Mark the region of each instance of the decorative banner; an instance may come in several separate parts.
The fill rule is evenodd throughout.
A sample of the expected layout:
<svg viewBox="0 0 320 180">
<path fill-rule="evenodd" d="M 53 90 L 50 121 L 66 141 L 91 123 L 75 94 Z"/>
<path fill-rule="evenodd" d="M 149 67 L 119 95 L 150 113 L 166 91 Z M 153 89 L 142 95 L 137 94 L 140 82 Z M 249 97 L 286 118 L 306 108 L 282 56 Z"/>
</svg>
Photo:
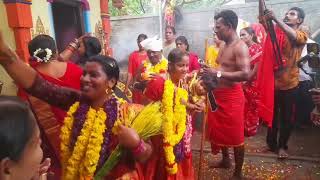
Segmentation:
<svg viewBox="0 0 320 180">
<path fill-rule="evenodd" d="M 38 16 L 35 27 L 35 29 L 33 28 L 31 28 L 31 32 L 32 38 L 33 38 L 38 35 L 42 34 L 46 34 L 49 35 L 49 30 L 45 29 L 45 28 L 40 17 L 41 16 Z"/>
<path fill-rule="evenodd" d="M 166 0 L 165 4 L 164 13 L 165 25 L 168 26 L 174 27 L 175 25 L 175 14 L 174 10 L 175 10 L 176 1 L 174 0 Z"/>
</svg>

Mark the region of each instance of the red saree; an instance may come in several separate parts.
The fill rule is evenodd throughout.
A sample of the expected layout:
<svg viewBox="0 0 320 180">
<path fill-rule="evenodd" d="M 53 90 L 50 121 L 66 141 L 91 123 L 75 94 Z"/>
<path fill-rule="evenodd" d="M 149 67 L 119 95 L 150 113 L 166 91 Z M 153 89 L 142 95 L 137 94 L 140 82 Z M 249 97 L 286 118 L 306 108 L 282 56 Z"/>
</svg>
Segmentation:
<svg viewBox="0 0 320 180">
<path fill-rule="evenodd" d="M 259 115 L 267 124 L 271 128 L 273 119 L 274 101 L 275 78 L 274 72 L 278 69 L 278 68 L 275 62 L 276 57 L 273 51 L 270 35 L 268 35 L 265 42 L 263 47 L 261 61 L 257 75 L 257 87 L 259 92 L 261 93 L 260 100 L 258 107 L 258 111 Z M 283 50 L 285 42 L 286 41 L 284 32 L 277 26 L 275 26 L 275 30 L 280 48 L 280 50 Z"/>
<path fill-rule="evenodd" d="M 200 65 L 198 61 L 199 59 L 197 55 L 197 54 L 190 52 L 189 55 L 189 72 L 194 72 L 192 71 L 198 70 L 200 69 Z"/>
<path fill-rule="evenodd" d="M 37 63 L 31 63 L 31 66 L 46 80 L 57 85 L 70 88 L 79 90 L 80 88 L 80 78 L 82 75 L 82 70 L 78 65 L 71 63 L 67 63 L 67 66 L 65 74 L 62 77 L 58 78 L 54 78 L 50 76 L 40 72 L 36 70 Z M 57 121 L 61 124 L 63 123 L 63 120 L 66 114 L 67 113 L 63 110 L 54 106 L 51 106 L 51 110 L 55 117 Z M 19 96 L 24 99 L 27 99 L 28 95 L 23 91 L 20 88 L 19 92 Z"/>
<path fill-rule="evenodd" d="M 194 180 L 194 172 L 192 164 L 192 154 L 185 154 L 183 158 L 177 163 L 178 167 L 177 173 L 173 175 L 168 174 L 165 168 L 166 163 L 165 156 L 163 148 L 163 137 L 160 135 L 152 138 L 153 149 L 153 153 L 149 160 L 146 162 L 144 171 L 145 175 L 145 180 Z M 148 84 L 144 93 L 146 97 L 153 101 L 158 101 L 162 99 L 164 88 L 164 84 L 165 80 L 160 77 L 156 77 L 155 79 L 151 80 Z"/>
<path fill-rule="evenodd" d="M 134 51 L 134 52 L 130 54 L 128 64 L 128 73 L 132 75 L 132 77 L 136 77 L 135 76 L 139 68 L 143 61 L 147 59 L 148 58 L 146 53 L 142 54 L 138 51 Z M 139 104 L 143 104 L 143 94 L 139 91 L 137 90 L 133 90 L 132 93 L 132 102 L 135 103 Z"/>
<path fill-rule="evenodd" d="M 36 97 L 45 101 L 50 104 L 59 107 L 64 110 L 69 109 L 71 105 L 78 101 L 81 102 L 85 102 L 83 96 L 79 90 L 68 88 L 61 87 L 49 82 L 44 80 L 41 76 L 37 76 L 32 86 L 28 89 L 26 91 Z M 132 155 L 129 153 L 122 157 L 120 161 L 111 171 L 104 179 L 121 179 L 140 180 L 144 180 L 143 175 L 143 170 L 139 163 L 136 163 Z M 104 143 L 101 148 L 111 152 L 118 144 L 118 139 L 115 135 L 111 134 L 110 143 Z M 105 155 L 101 162 L 99 168 L 98 166 L 97 171 L 102 165 L 108 157 L 110 155 L 107 153 L 103 153 L 99 156 Z M 52 179 L 60 179 L 59 173 Z M 125 110 L 129 108 L 127 108 L 121 107 Z M 55 137 L 59 138 L 59 135 Z"/>
<path fill-rule="evenodd" d="M 208 124 L 207 135 L 211 143 L 212 151 L 214 154 L 218 153 L 221 147 L 235 147 L 243 145 L 244 141 L 244 95 L 241 84 L 237 84 L 232 87 L 228 88 L 221 88 L 213 90 L 216 100 L 218 107 L 217 111 L 213 112 L 208 111 Z"/>
<path fill-rule="evenodd" d="M 67 68 L 65 74 L 61 77 L 57 79 L 47 75 L 39 72 L 43 78 L 55 84 L 65 87 L 67 87 L 79 90 L 80 88 L 80 78 L 82 75 L 82 70 L 79 66 L 72 63 L 67 63 Z M 66 112 L 57 107 L 51 106 L 52 111 L 55 115 L 58 122 L 62 124 L 65 116 L 66 116 Z"/>
<path fill-rule="evenodd" d="M 259 97 L 260 92 L 259 94 L 257 87 L 256 77 L 251 81 L 245 82 L 243 85 L 243 89 L 245 97 L 244 120 L 245 124 L 244 129 L 245 127 L 245 135 L 249 137 L 254 136 L 257 132 L 258 127 L 259 123 L 258 109 Z M 258 44 L 253 44 L 253 45 L 249 47 L 249 54 L 251 58 L 250 65 L 251 70 L 253 70 L 256 63 L 260 62 L 262 51 L 262 47 Z"/>
<path fill-rule="evenodd" d="M 55 106 L 51 106 L 45 102 L 28 94 L 20 89 L 19 92 L 19 96 L 29 102 L 32 109 L 34 113 L 40 128 L 41 132 L 41 138 L 43 141 L 42 146 L 44 153 L 44 157 L 50 157 L 52 160 L 50 170 L 54 172 L 54 179 L 60 179 L 60 168 L 61 168 L 59 160 L 60 144 L 60 138 L 59 140 L 61 126 L 66 115 L 66 111 L 63 110 Z M 67 63 L 67 67 L 66 71 L 64 75 L 58 79 L 52 77 L 37 71 L 41 76 L 43 78 L 52 83 L 57 85 L 79 90 L 80 88 L 80 78 L 82 75 L 82 69 L 78 66 L 72 63 Z M 31 66 L 36 70 L 37 63 L 32 63 Z"/>
</svg>

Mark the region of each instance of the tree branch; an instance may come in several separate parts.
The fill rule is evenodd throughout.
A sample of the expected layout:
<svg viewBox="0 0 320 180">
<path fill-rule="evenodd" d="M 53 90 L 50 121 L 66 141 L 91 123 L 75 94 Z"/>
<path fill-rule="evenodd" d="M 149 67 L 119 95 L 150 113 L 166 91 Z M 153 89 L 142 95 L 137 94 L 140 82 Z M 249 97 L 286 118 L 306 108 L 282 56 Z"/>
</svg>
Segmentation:
<svg viewBox="0 0 320 180">
<path fill-rule="evenodd" d="M 224 0 L 219 4 L 222 5 L 227 4 L 228 3 L 232 1 L 233 0 Z"/>
<path fill-rule="evenodd" d="M 143 13 L 145 13 L 145 10 L 143 6 L 142 0 L 139 0 L 140 7 Z"/>
<path fill-rule="evenodd" d="M 188 1 L 184 0 L 178 5 L 176 6 L 180 7 L 184 6 L 182 5 L 194 3 L 202 0 L 194 0 Z"/>
</svg>

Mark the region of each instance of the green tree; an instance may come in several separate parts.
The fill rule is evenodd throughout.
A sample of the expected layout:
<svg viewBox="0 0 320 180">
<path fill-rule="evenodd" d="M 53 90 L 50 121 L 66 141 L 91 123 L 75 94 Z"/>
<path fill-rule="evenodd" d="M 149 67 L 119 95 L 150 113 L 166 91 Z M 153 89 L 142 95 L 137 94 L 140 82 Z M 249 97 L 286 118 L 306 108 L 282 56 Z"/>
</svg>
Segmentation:
<svg viewBox="0 0 320 180">
<path fill-rule="evenodd" d="M 124 6 L 122 9 L 118 9 L 112 6 L 112 2 L 113 1 L 109 0 L 109 13 L 112 15 L 110 16 L 115 16 L 134 15 L 142 15 L 150 11 L 152 8 L 150 5 L 151 0 L 124 0 Z"/>
<path fill-rule="evenodd" d="M 148 13 L 152 13 L 153 8 L 151 4 L 152 4 L 151 1 L 153 0 L 124 0 L 124 6 L 122 9 L 118 9 L 112 6 L 112 2 L 113 1 L 109 0 L 109 9 L 111 16 L 115 16 L 134 15 L 142 15 Z M 222 5 L 231 1 L 232 0 L 176 0 L 176 7 L 180 9 L 197 9 L 207 7 L 213 7 L 217 6 Z"/>
</svg>

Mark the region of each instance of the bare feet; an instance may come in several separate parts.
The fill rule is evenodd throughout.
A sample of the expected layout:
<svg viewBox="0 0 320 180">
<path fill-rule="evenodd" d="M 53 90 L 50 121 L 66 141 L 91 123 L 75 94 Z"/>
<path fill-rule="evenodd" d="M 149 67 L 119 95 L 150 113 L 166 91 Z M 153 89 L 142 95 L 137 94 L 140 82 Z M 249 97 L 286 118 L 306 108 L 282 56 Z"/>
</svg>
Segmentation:
<svg viewBox="0 0 320 180">
<path fill-rule="evenodd" d="M 283 149 L 279 149 L 278 156 L 279 159 L 286 159 L 290 156 L 289 155 L 286 151 L 286 150 Z"/>
<path fill-rule="evenodd" d="M 210 162 L 209 165 L 210 168 L 218 168 L 227 169 L 231 168 L 232 165 L 231 164 L 230 159 L 226 160 L 223 160 L 219 162 Z"/>
</svg>

